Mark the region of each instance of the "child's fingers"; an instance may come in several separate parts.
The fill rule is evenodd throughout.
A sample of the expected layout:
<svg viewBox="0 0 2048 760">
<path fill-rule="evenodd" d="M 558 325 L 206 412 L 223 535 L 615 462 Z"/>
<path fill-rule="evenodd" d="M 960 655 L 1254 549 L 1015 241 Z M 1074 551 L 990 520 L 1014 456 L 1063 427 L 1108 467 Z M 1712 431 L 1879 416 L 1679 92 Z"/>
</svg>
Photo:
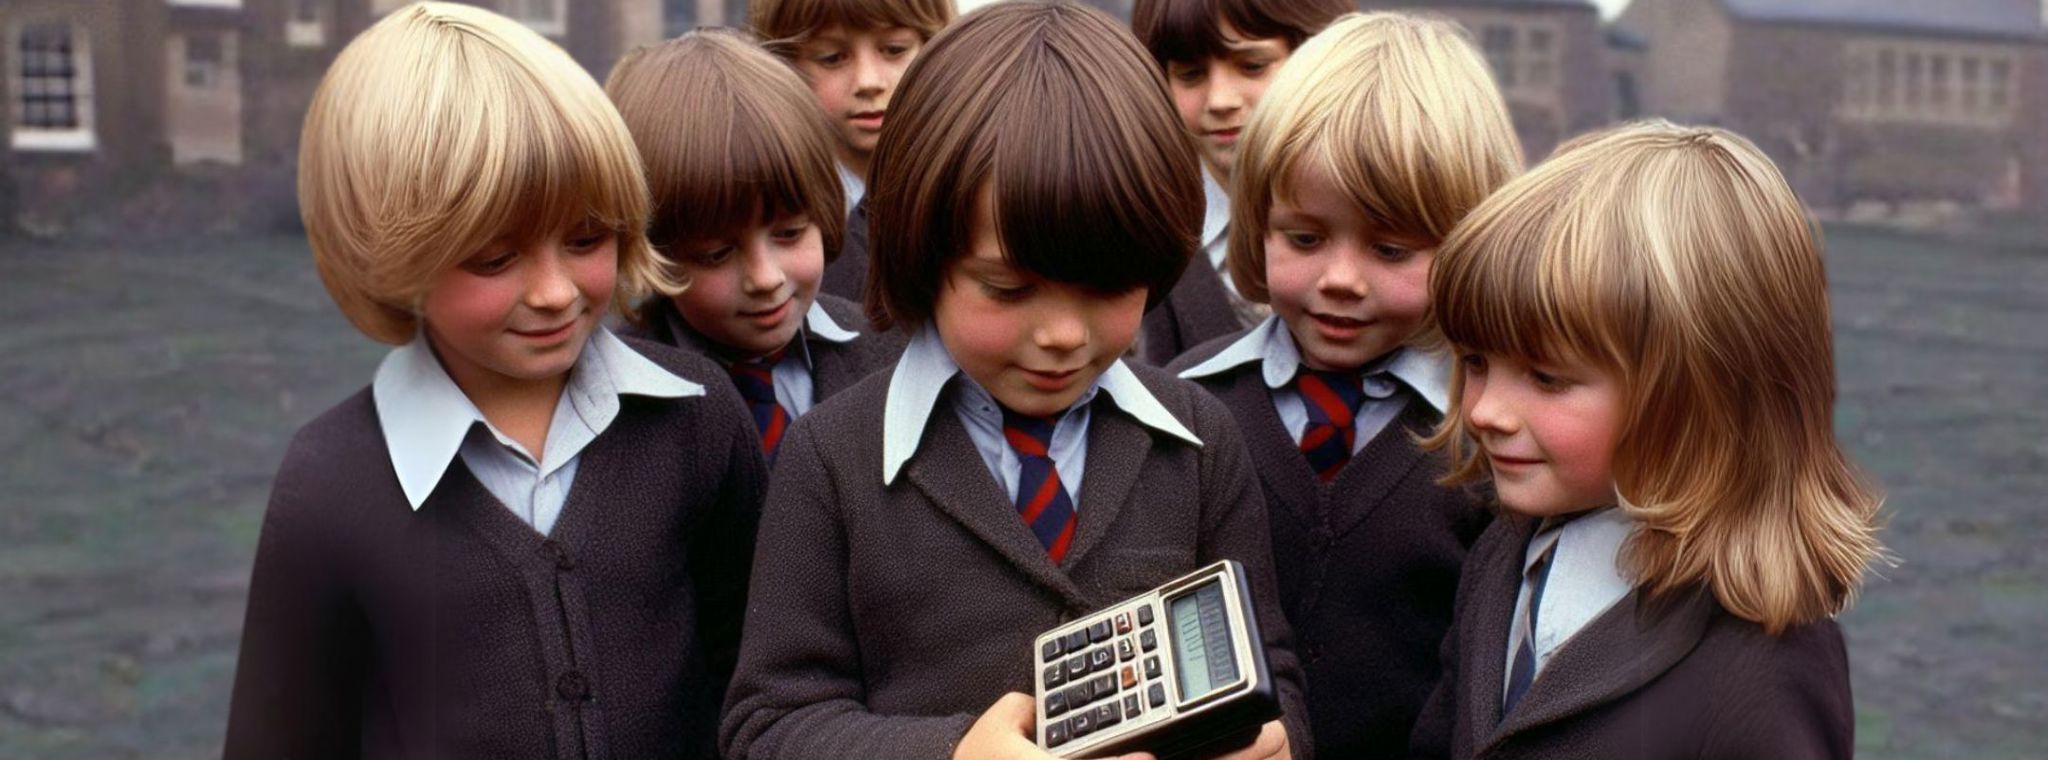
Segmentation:
<svg viewBox="0 0 2048 760">
<path fill-rule="evenodd" d="M 987 712 L 988 718 L 999 721 L 1004 725 L 1015 726 L 1022 734 L 1031 735 L 1035 729 L 1035 702 L 1031 696 L 1017 692 L 1010 692 L 1003 695 Z"/>
</svg>

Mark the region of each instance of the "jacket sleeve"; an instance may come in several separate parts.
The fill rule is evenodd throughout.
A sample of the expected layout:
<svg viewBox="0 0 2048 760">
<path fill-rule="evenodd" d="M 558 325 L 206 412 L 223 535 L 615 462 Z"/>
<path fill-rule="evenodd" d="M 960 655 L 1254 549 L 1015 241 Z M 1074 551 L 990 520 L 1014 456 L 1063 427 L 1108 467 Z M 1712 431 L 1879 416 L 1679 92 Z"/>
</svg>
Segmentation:
<svg viewBox="0 0 2048 760">
<path fill-rule="evenodd" d="M 225 758 L 358 757 L 367 627 L 345 584 L 346 573 L 335 541 L 340 532 L 322 522 L 333 513 L 322 508 L 321 497 L 336 490 L 319 481 L 318 468 L 325 459 L 300 434 L 288 452 L 274 484 L 257 547 L 223 754 Z"/>
<path fill-rule="evenodd" d="M 1295 758 L 1313 758 L 1313 739 L 1306 706 L 1304 676 L 1293 648 L 1291 629 L 1281 605 L 1272 556 L 1269 522 L 1262 494 L 1249 463 L 1249 455 L 1227 409 L 1205 392 L 1195 390 L 1189 395 L 1195 400 L 1198 436 L 1204 441 L 1201 470 L 1203 502 L 1202 563 L 1231 558 L 1242 563 L 1249 575 L 1272 677 L 1276 682 L 1289 742 Z"/>
<path fill-rule="evenodd" d="M 746 615 L 747 635 L 727 700 L 720 732 L 720 749 L 733 760 L 845 757 L 945 760 L 975 719 L 970 714 L 928 717 L 884 716 L 870 712 L 866 704 L 860 649 L 853 627 L 847 584 L 848 550 L 839 510 L 841 500 L 822 455 L 813 416 L 806 416 L 793 427 L 780 451 L 762 518 L 759 541 L 770 550 L 757 553 L 753 573 L 753 597 Z"/>
<path fill-rule="evenodd" d="M 1838 626 L 1830 620 L 1794 627 L 1775 639 L 1757 631 L 1733 662 L 1720 669 L 1713 691 L 1713 714 L 1704 736 L 1703 758 L 1771 757 L 1792 760 L 1819 760 L 1854 757 L 1854 715 L 1845 645 Z"/>
<path fill-rule="evenodd" d="M 691 552 L 691 574 L 696 587 L 708 672 L 722 692 L 736 667 L 761 509 L 768 476 L 758 439 L 738 398 L 721 386 L 716 399 L 727 402 L 731 412 L 718 417 L 731 421 L 726 432 L 730 440 L 717 499 L 712 501 L 714 511 L 699 525 Z M 695 501 L 700 496 L 685 493 L 684 498 Z"/>
</svg>

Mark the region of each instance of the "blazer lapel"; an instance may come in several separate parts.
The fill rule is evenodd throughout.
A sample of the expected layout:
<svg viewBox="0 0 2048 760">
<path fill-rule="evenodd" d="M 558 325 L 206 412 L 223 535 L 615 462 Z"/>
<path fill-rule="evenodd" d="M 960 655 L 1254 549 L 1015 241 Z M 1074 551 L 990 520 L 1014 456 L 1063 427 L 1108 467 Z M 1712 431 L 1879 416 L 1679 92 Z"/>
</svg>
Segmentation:
<svg viewBox="0 0 2048 760">
<path fill-rule="evenodd" d="M 1467 610 L 1456 618 L 1463 647 L 1459 689 L 1465 712 L 1463 722 L 1477 738 L 1491 735 L 1501 722 L 1507 651 L 1511 623 L 1521 584 L 1522 560 L 1537 521 L 1505 514 L 1495 519 L 1495 528 L 1509 533 L 1490 553 L 1468 557 L 1463 573 L 1480 580 L 1474 585 L 1474 599 L 1459 606 Z"/>
<path fill-rule="evenodd" d="M 1152 435 L 1142 425 L 1118 411 L 1112 403 L 1101 403 L 1099 399 L 1091 411 L 1088 447 L 1082 491 L 1078 500 L 1076 534 L 1065 560 L 1069 566 L 1075 566 L 1108 535 L 1123 505 L 1129 497 L 1152 445 Z"/>
<path fill-rule="evenodd" d="M 1250 415 L 1243 431 L 1260 479 L 1268 489 L 1287 505 L 1290 516 L 1311 531 L 1322 532 L 1328 529 L 1319 508 L 1321 484 L 1294 441 L 1290 439 L 1273 405 L 1272 391 L 1265 386 L 1257 362 L 1252 362 L 1235 371 L 1233 384 L 1225 391 L 1227 405 Z M 1268 503 L 1269 509 L 1277 509 L 1276 505 Z"/>
<path fill-rule="evenodd" d="M 976 452 L 975 445 L 943 396 L 927 423 L 926 438 L 908 464 L 904 475 L 929 498 L 937 510 L 953 518 L 998 553 L 1003 559 L 1034 582 L 1057 593 L 1071 604 L 1086 605 L 1091 600 L 1063 573 L 1052 564 L 1045 548 L 1038 542 Z M 1096 473 L 1092 468 L 1084 481 L 1092 484 Z M 1082 519 L 1078 529 L 1086 532 L 1088 520 Z"/>
<path fill-rule="evenodd" d="M 1420 447 L 1412 444 L 1410 437 L 1418 433 L 1426 434 L 1434 421 L 1426 401 L 1411 392 L 1401 413 L 1355 455 L 1331 486 L 1338 492 L 1376 494 L 1371 500 L 1340 498 L 1330 499 L 1330 506 L 1338 508 L 1349 506 L 1350 510 L 1328 514 L 1329 528 L 1333 537 L 1342 536 L 1363 523 L 1367 517 L 1396 492 L 1398 486 L 1427 457 Z"/>
<path fill-rule="evenodd" d="M 1507 716 L 1485 745 L 1489 747 L 1518 732 L 1560 720 L 1610 702 L 1642 687 L 1673 667 L 1697 646 L 1716 606 L 1709 591 L 1703 587 L 1662 602 L 1651 602 L 1634 590 L 1568 640 L 1550 658 L 1513 713 Z"/>
</svg>

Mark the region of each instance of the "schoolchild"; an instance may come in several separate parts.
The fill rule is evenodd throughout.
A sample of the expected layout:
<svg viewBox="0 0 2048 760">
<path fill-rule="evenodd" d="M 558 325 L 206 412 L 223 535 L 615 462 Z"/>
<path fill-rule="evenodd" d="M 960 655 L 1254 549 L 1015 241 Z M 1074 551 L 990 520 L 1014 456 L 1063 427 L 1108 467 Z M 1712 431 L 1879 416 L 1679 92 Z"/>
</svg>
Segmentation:
<svg viewBox="0 0 2048 760">
<path fill-rule="evenodd" d="M 1332 757 L 1390 757 L 1404 751 L 1416 716 L 1438 679 L 1437 647 L 1451 619 L 1454 592 L 1466 551 L 1491 519 L 1477 492 L 1436 484 L 1448 471 L 1445 457 L 1423 451 L 1417 441 L 1440 421 L 1448 407 L 1449 357 L 1431 347 L 1426 286 L 1433 252 L 1462 216 L 1521 169 L 1520 151 L 1504 104 L 1480 55 L 1455 23 L 1428 18 L 1386 13 L 1346 16 L 1306 42 L 1276 79 L 1246 130 L 1236 164 L 1230 266 L 1240 292 L 1274 312 L 1257 325 L 1194 348 L 1169 367 L 1213 392 L 1230 408 L 1249 444 L 1268 507 L 1281 592 L 1309 683 L 1309 707 L 1319 752 Z"/>
<path fill-rule="evenodd" d="M 1440 250 L 1430 286 L 1442 332 L 1460 358 L 1452 381 L 1457 407 L 1429 442 L 1451 455 L 1455 480 L 1490 480 L 1502 510 L 1467 560 L 1453 629 L 1444 642 L 1445 676 L 1416 729 L 1413 751 L 1421 757 L 1845 758 L 1854 754 L 1854 713 L 1843 636 L 1835 621 L 1879 549 L 1873 523 L 1880 499 L 1856 474 L 1834 436 L 1835 376 L 1827 284 L 1815 228 L 1781 173 L 1751 143 L 1726 131 L 1650 121 L 1580 138 L 1476 209 Z"/>
<path fill-rule="evenodd" d="M 871 310 L 878 321 L 914 333 L 896 366 L 823 403 L 797 423 L 783 447 L 764 517 L 760 554 L 740 667 L 728 699 L 721 742 L 729 758 L 1046 758 L 1033 744 L 1033 638 L 1059 624 L 1226 557 L 1243 562 L 1254 584 L 1266 650 L 1285 713 L 1234 758 L 1308 756 L 1297 669 L 1272 583 L 1264 509 L 1228 412 L 1193 384 L 1122 360 L 1148 301 L 1161 297 L 1192 254 L 1201 205 L 1196 158 L 1180 132 L 1163 81 L 1121 24 L 1083 5 L 1022 0 L 983 7 L 939 35 L 911 68 L 876 153 L 869 200 L 876 208 Z"/>
<path fill-rule="evenodd" d="M 1130 15 L 1133 32 L 1165 74 L 1182 122 L 1202 159 L 1205 204 L 1200 251 L 1164 303 L 1147 314 L 1136 351 L 1143 360 L 1162 367 L 1189 348 L 1258 323 L 1268 312 L 1263 305 L 1244 299 L 1229 278 L 1225 265 L 1230 219 L 1229 179 L 1243 130 L 1260 99 L 1288 58 L 1306 39 L 1355 6 L 1345 0 L 1137 0 Z"/>
<path fill-rule="evenodd" d="M 770 464 L 789 425 L 819 402 L 894 362 L 904 340 L 896 334 L 862 333 L 868 323 L 858 304 L 819 292 L 820 277 L 838 249 L 844 222 L 829 125 L 795 72 L 744 37 L 731 31 L 704 30 L 631 52 L 615 66 L 606 87 L 638 145 L 653 197 L 649 242 L 672 263 L 683 291 L 638 303 L 628 333 L 709 356 L 725 367 L 752 413 Z"/>
<path fill-rule="evenodd" d="M 771 50 L 797 68 L 833 124 L 839 178 L 844 188 L 846 236 L 841 253 L 826 269 L 822 291 L 852 301 L 863 302 L 868 262 L 868 213 L 863 204 L 872 156 L 902 75 L 930 40 L 954 18 L 954 0 L 754 0 L 749 3 L 749 25 Z"/>
<path fill-rule="evenodd" d="M 393 12 L 349 43 L 326 74 L 305 117 L 298 190 L 315 265 L 338 308 L 368 337 L 393 345 L 370 385 L 299 429 L 283 458 L 258 542 L 225 743 L 225 757 L 712 757 L 719 699 L 734 662 L 765 469 L 746 411 L 719 367 L 700 357 L 611 335 L 600 320 L 615 305 L 674 288 L 644 237 L 648 192 L 629 133 L 595 81 L 563 51 L 518 23 L 466 4 L 421 3 Z"/>
</svg>

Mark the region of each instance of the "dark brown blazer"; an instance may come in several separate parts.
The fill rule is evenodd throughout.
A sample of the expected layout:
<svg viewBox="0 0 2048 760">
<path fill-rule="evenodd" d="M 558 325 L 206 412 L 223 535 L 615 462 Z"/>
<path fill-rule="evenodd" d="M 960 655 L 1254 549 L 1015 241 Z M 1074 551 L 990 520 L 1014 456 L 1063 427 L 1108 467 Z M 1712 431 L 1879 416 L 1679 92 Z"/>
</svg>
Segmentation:
<svg viewBox="0 0 2048 760">
<path fill-rule="evenodd" d="M 1552 656 L 1512 713 L 1502 717 L 1508 631 L 1520 586 L 1525 552 L 1535 521 L 1511 515 L 1497 518 L 1473 549 L 1460 584 L 1457 616 L 1443 647 L 1445 678 L 1432 696 L 1412 739 L 1411 756 L 1467 758 L 1845 758 L 1854 755 L 1854 717 L 1846 652 L 1841 631 L 1832 620 L 1796 626 L 1773 638 L 1757 624 L 1730 615 L 1704 588 L 1656 602 L 1633 591 L 1567 641 Z"/>
<path fill-rule="evenodd" d="M 1237 559 L 1251 575 L 1267 652 L 1298 759 L 1311 756 L 1298 667 L 1273 582 L 1264 508 L 1245 451 L 1226 410 L 1194 385 L 1141 365 L 1130 368 L 1168 411 L 1205 443 L 1197 448 L 1126 417 L 1104 393 L 1095 401 L 1075 538 L 1065 562 L 1055 567 L 989 472 L 951 406 L 954 389 L 945 390 L 929 419 L 921 446 L 890 486 L 882 485 L 882 421 L 891 374 L 879 373 L 800 418 L 781 449 L 764 515 L 741 658 L 721 729 L 721 748 L 734 760 L 835 758 L 946 759 L 974 719 L 1007 691 L 1033 691 L 1033 640 L 1039 633 L 1217 560 Z"/>
<path fill-rule="evenodd" d="M 278 472 L 257 548 L 224 749 L 227 758 L 563 758 L 712 757 L 718 704 L 735 659 L 765 471 L 751 419 L 724 372 L 710 361 L 649 342 L 627 341 L 668 370 L 707 389 L 701 397 L 670 399 L 622 395 L 618 417 L 582 451 L 573 488 L 550 535 L 542 536 L 493 498 L 458 456 L 417 512 L 409 505 L 392 466 L 371 393 L 365 388 L 297 432 Z"/>
<path fill-rule="evenodd" d="M 1398 757 L 1406 747 L 1416 717 L 1439 678 L 1439 644 L 1449 626 L 1460 569 L 1468 549 L 1492 518 L 1474 491 L 1436 485 L 1448 468 L 1442 455 L 1424 452 L 1416 443 L 1442 416 L 1413 391 L 1401 414 L 1359 451 L 1327 486 L 1318 478 L 1280 420 L 1258 361 L 1195 380 L 1225 403 L 1243 432 L 1268 507 L 1279 587 L 1309 686 L 1308 702 L 1318 753 L 1331 758 Z M 1245 334 L 1239 331 L 1189 350 L 1168 368 L 1176 372 L 1206 361 Z"/>
<path fill-rule="evenodd" d="M 819 402 L 851 387 L 875 372 L 891 369 L 907 342 L 899 332 L 873 332 L 858 304 L 821 292 L 815 300 L 837 324 L 849 331 L 860 333 L 858 338 L 844 343 L 829 341 L 807 331 L 805 343 L 812 360 L 813 396 Z M 619 334 L 674 346 L 699 355 L 706 355 L 709 349 L 706 339 L 677 316 L 673 300 L 659 298 L 647 304 L 641 324 L 623 328 Z"/>
<path fill-rule="evenodd" d="M 1167 297 L 1146 314 L 1141 324 L 1140 359 L 1155 366 L 1164 366 L 1189 349 L 1218 337 L 1239 332 L 1245 329 L 1217 270 L 1209 265 L 1207 257 L 1198 250 Z"/>
</svg>

